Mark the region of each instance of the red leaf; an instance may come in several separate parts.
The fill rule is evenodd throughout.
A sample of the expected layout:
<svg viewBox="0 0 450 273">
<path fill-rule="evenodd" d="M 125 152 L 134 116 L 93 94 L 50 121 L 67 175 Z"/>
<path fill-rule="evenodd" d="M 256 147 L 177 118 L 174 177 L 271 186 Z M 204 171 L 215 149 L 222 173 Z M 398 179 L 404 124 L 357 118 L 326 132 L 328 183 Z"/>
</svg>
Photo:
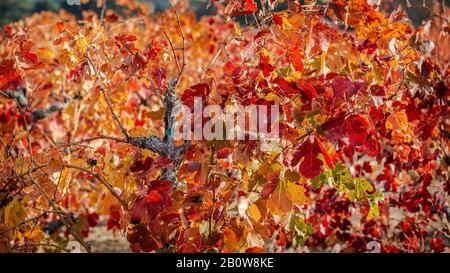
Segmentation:
<svg viewBox="0 0 450 273">
<path fill-rule="evenodd" d="M 162 245 L 158 238 L 152 235 L 152 232 L 148 229 L 146 225 L 142 223 L 134 226 L 129 227 L 127 234 L 127 238 L 131 245 L 131 249 L 135 252 L 141 252 L 139 251 L 148 252 L 153 251 L 158 249 L 162 247 Z"/>
<path fill-rule="evenodd" d="M 260 247 L 254 247 L 246 249 L 245 253 L 264 253 L 264 249 Z"/>
<path fill-rule="evenodd" d="M 135 174 L 138 179 L 143 179 L 144 181 L 149 171 L 153 170 L 155 166 L 155 160 L 151 157 L 150 156 L 142 160 L 138 160 L 133 163 L 130 167 L 130 171 L 135 172 Z"/>
<path fill-rule="evenodd" d="M 255 4 L 254 0 L 245 0 L 244 3 L 244 11 L 251 11 L 249 12 L 254 13 L 256 12 L 258 8 L 256 2 Z"/>
<path fill-rule="evenodd" d="M 330 169 L 333 169 L 333 162 L 329 156 L 326 150 L 323 145 L 320 141 L 316 136 L 314 136 L 315 140 L 317 143 L 319 147 L 324 158 L 325 162 Z"/>
<path fill-rule="evenodd" d="M 290 96 L 301 93 L 299 88 L 295 82 L 288 81 L 284 78 L 280 77 L 278 77 L 272 82 L 276 83 L 283 93 L 284 93 L 288 96 Z"/>
<path fill-rule="evenodd" d="M 202 97 L 203 102 L 209 94 L 210 92 L 210 88 L 208 84 L 204 83 L 200 83 L 192 86 L 188 89 L 185 90 L 181 96 L 181 99 L 185 105 L 190 106 L 188 107 L 193 108 L 194 102 L 194 97 Z"/>
<path fill-rule="evenodd" d="M 348 77 L 344 77 L 340 76 L 333 79 L 332 83 L 331 81 L 331 86 L 333 90 L 334 96 L 337 97 L 341 96 L 350 97 L 354 95 L 364 88 L 365 88 L 367 83 L 366 82 L 361 80 L 353 81 Z"/>
<path fill-rule="evenodd" d="M 406 107 L 405 111 L 407 116 L 408 122 L 411 122 L 416 120 L 420 120 L 421 114 L 422 114 L 420 108 L 416 106 L 412 98 L 409 103 Z M 380 111 L 382 111 L 381 108 Z M 384 120 L 379 120 L 382 121 Z M 383 117 L 384 119 L 384 116 Z"/>
<path fill-rule="evenodd" d="M 5 89 L 15 89 L 17 84 L 20 80 L 20 76 L 16 70 L 14 68 L 14 61 L 10 59 L 4 59 L 0 65 L 0 89 L 4 90 Z"/>
<path fill-rule="evenodd" d="M 280 16 L 276 14 L 274 14 L 272 18 L 275 23 L 276 24 L 281 27 L 282 25 L 283 27 L 283 18 Z"/>
<path fill-rule="evenodd" d="M 81 77 L 84 72 L 85 72 L 87 67 L 88 67 L 88 63 L 86 62 L 82 62 L 78 67 L 70 71 L 70 72 L 68 76 L 70 78 L 74 78 L 76 80 L 80 77 Z"/>
<path fill-rule="evenodd" d="M 170 206 L 170 187 L 172 183 L 170 181 L 162 180 L 157 180 L 152 182 L 148 190 L 147 194 L 142 194 L 137 197 L 132 206 L 130 210 L 130 215 L 132 220 L 140 220 L 147 216 L 151 220 L 155 219 L 158 214 L 166 208 Z"/>
<path fill-rule="evenodd" d="M 128 42 L 132 42 L 137 40 L 137 38 L 136 36 L 124 33 L 121 33 L 117 35 L 116 34 L 115 39 L 118 41 L 123 44 Z"/>
<path fill-rule="evenodd" d="M 366 140 L 368 133 L 368 128 L 369 124 L 365 118 L 363 116 L 359 115 L 351 115 L 345 120 L 344 124 L 344 128 L 348 136 L 350 143 L 354 146 L 360 146 L 364 144 Z"/>
<path fill-rule="evenodd" d="M 137 126 L 143 126 L 145 124 L 144 120 L 138 119 L 136 119 L 135 122 L 135 126 L 139 127 Z"/>
<path fill-rule="evenodd" d="M 21 63 L 21 66 L 25 69 L 36 69 L 41 68 L 45 65 L 41 62 L 40 62 L 36 54 L 33 53 L 25 50 L 23 51 L 22 51 L 18 54 L 18 58 Z"/>
<path fill-rule="evenodd" d="M 264 29 L 260 31 L 254 36 L 254 40 L 258 40 L 257 39 L 265 36 L 271 33 L 269 29 L 265 28 L 267 29 Z"/>
<path fill-rule="evenodd" d="M 299 147 L 297 151 L 293 154 L 291 162 L 291 166 L 295 166 L 299 163 L 302 158 L 308 155 L 315 157 L 316 157 L 319 152 L 320 154 L 320 149 L 316 143 L 311 143 L 311 141 L 307 140 Z"/>
<path fill-rule="evenodd" d="M 270 173 L 267 176 L 267 182 L 265 183 L 261 192 L 261 198 L 266 198 L 274 191 L 278 184 L 280 180 L 280 172 L 278 171 Z"/>
<path fill-rule="evenodd" d="M 277 246 L 285 246 L 286 244 L 286 236 L 282 229 L 280 229 L 279 232 L 277 244 Z"/>
<path fill-rule="evenodd" d="M 271 73 L 271 72 L 275 70 L 275 67 L 271 64 L 270 63 L 270 57 L 262 54 L 260 54 L 260 59 L 258 67 L 258 69 L 262 71 L 264 76 L 264 77 L 268 77 Z"/>
<path fill-rule="evenodd" d="M 221 150 L 217 151 L 217 158 L 220 159 L 224 159 L 228 157 L 231 153 L 231 150 L 227 147 L 222 148 Z"/>
<path fill-rule="evenodd" d="M 121 229 L 120 221 L 122 216 L 121 213 L 121 207 L 115 204 L 114 204 L 109 207 L 109 215 L 107 225 L 107 229 L 109 230 L 113 229 L 113 230 L 117 229 L 117 230 Z"/>
<path fill-rule="evenodd" d="M 95 213 L 89 213 L 87 216 L 87 220 L 90 227 L 94 227 L 97 226 L 99 218 L 99 215 L 98 214 L 94 212 Z"/>
<path fill-rule="evenodd" d="M 344 112 L 335 117 L 331 118 L 321 125 L 320 129 L 325 132 L 325 133 L 327 140 L 332 141 L 330 142 L 337 143 L 340 139 L 341 141 L 343 134 L 344 136 L 343 125 L 347 113 Z"/>
<path fill-rule="evenodd" d="M 130 216 L 132 221 L 139 220 L 141 220 L 147 213 L 147 204 L 145 198 L 141 197 L 138 197 L 134 202 L 130 210 Z"/>
<path fill-rule="evenodd" d="M 230 61 L 229 61 L 225 63 L 223 70 L 224 70 L 224 74 L 233 78 L 238 78 L 241 73 L 242 69 L 243 68 L 239 65 Z"/>
<path fill-rule="evenodd" d="M 378 122 L 383 122 L 384 118 L 384 113 L 382 109 L 381 108 L 377 108 L 374 106 L 372 106 L 369 111 L 369 115 L 371 120 L 375 126 Z"/>
<path fill-rule="evenodd" d="M 323 168 L 323 164 L 321 160 L 314 156 L 309 155 L 308 154 L 300 165 L 299 168 L 300 173 L 306 177 L 307 178 L 313 178 L 317 176 L 322 172 Z"/>
<path fill-rule="evenodd" d="M 380 96 L 382 97 L 386 95 L 385 87 L 384 86 L 376 85 L 372 85 L 370 88 L 370 93 L 374 96 Z"/>
<path fill-rule="evenodd" d="M 8 124 L 10 123 L 12 119 L 11 118 L 10 112 L 8 111 L 5 113 L 6 112 L 0 113 L 0 123 L 4 123 Z"/>
<path fill-rule="evenodd" d="M 11 25 L 7 25 L 4 27 L 4 31 L 7 37 L 10 38 L 12 35 L 12 29 Z"/>
<path fill-rule="evenodd" d="M 303 63 L 303 61 L 304 57 L 300 48 L 298 47 L 293 47 L 295 48 L 291 48 L 288 53 L 288 59 L 292 64 L 297 71 L 302 72 L 304 68 Z"/>
<path fill-rule="evenodd" d="M 302 84 L 299 87 L 301 90 L 302 95 L 301 96 L 302 101 L 306 103 L 311 103 L 312 100 L 317 96 L 317 92 L 316 91 L 312 85 L 306 82 Z"/>
<path fill-rule="evenodd" d="M 153 190 L 146 196 L 146 201 L 149 203 L 156 202 L 160 202 L 162 201 L 162 197 L 161 196 L 157 191 Z"/>
<path fill-rule="evenodd" d="M 313 142 L 309 139 L 308 139 L 299 147 L 297 151 L 293 154 L 291 162 L 291 166 L 295 166 L 304 158 L 302 162 L 299 167 L 299 171 L 307 178 L 313 178 L 317 176 L 322 172 L 323 168 L 323 164 L 321 160 L 317 158 L 318 154 L 321 153 L 321 149 L 319 146 L 317 141 Z M 328 157 L 329 163 L 331 164 L 331 161 Z M 325 158 L 329 155 L 324 155 Z"/>
</svg>

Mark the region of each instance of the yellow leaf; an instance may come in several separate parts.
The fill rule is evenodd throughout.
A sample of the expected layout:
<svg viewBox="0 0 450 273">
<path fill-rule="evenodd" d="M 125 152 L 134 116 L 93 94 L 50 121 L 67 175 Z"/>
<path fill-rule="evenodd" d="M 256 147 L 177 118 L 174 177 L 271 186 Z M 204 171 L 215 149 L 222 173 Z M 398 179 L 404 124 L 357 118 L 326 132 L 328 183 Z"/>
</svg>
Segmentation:
<svg viewBox="0 0 450 273">
<path fill-rule="evenodd" d="M 122 102 L 126 101 L 128 96 L 127 85 L 126 81 L 122 81 L 124 82 L 120 83 L 114 87 L 111 91 L 111 100 L 113 103 Z"/>
<path fill-rule="evenodd" d="M 58 60 L 59 63 L 64 65 L 69 63 L 71 56 L 70 52 L 66 49 L 62 49 L 59 51 Z"/>
<path fill-rule="evenodd" d="M 368 215 L 367 216 L 367 221 L 369 221 L 375 217 L 376 217 L 380 216 L 380 212 L 378 206 L 378 204 L 374 203 L 376 204 L 371 204 Z"/>
<path fill-rule="evenodd" d="M 88 46 L 88 42 L 86 38 L 85 37 L 81 37 L 76 40 L 76 45 L 80 52 L 83 53 L 84 53 L 86 49 Z"/>
<path fill-rule="evenodd" d="M 281 100 L 281 98 L 277 95 L 272 92 L 268 94 L 265 98 L 265 99 L 269 101 L 273 101 L 276 105 L 280 104 Z"/>
<path fill-rule="evenodd" d="M 26 211 L 24 207 L 20 202 L 16 196 L 5 208 L 5 224 L 9 227 L 13 227 L 17 225 L 23 221 L 25 219 L 26 215 Z"/>
<path fill-rule="evenodd" d="M 47 48 L 38 48 L 36 54 L 39 58 L 40 59 L 47 60 L 45 61 L 50 61 L 54 59 L 55 55 L 52 51 Z"/>
<path fill-rule="evenodd" d="M 292 210 L 292 202 L 288 195 L 286 190 L 286 186 L 283 185 L 287 182 L 285 182 L 281 180 L 273 192 L 268 200 L 267 205 L 268 208 L 271 213 L 275 215 L 284 215 L 287 213 Z"/>
<path fill-rule="evenodd" d="M 250 217 L 256 221 L 259 221 L 261 217 L 260 211 L 256 205 L 252 203 L 248 208 L 247 211 Z"/>
<path fill-rule="evenodd" d="M 234 34 L 239 37 L 242 35 L 242 30 L 239 25 L 240 24 L 235 24 L 234 27 Z"/>
<path fill-rule="evenodd" d="M 76 157 L 72 157 L 70 160 L 70 165 L 81 166 L 79 167 L 88 168 L 90 167 L 87 165 L 87 161 L 84 159 Z"/>
<path fill-rule="evenodd" d="M 113 195 L 108 192 L 103 194 L 102 195 L 100 203 L 101 202 L 100 210 L 99 211 L 104 214 L 109 214 L 109 210 L 111 206 L 112 205 L 117 204 L 117 200 Z"/>
<path fill-rule="evenodd" d="M 292 182 L 288 182 L 286 186 L 286 191 L 288 196 L 291 201 L 298 205 L 302 205 L 305 204 L 307 198 L 306 198 L 305 194 L 304 194 L 306 190 L 303 186 L 296 184 Z"/>
<path fill-rule="evenodd" d="M 277 14 L 282 20 L 282 27 L 283 31 L 285 29 L 291 29 L 293 27 L 291 23 L 288 19 L 288 13 L 284 11 L 282 12 L 277 13 Z"/>
<path fill-rule="evenodd" d="M 17 175 L 19 175 L 19 176 L 24 174 L 27 173 L 30 165 L 28 161 L 24 158 L 23 157 L 19 157 L 15 160 L 14 165 L 14 170 Z"/>
<path fill-rule="evenodd" d="M 70 183 L 70 181 L 72 177 L 72 172 L 70 169 L 66 168 L 64 168 L 61 173 L 60 176 L 58 186 L 60 191 L 64 196 L 67 192 L 67 190 Z"/>
<path fill-rule="evenodd" d="M 404 111 L 400 111 L 395 113 L 394 113 L 389 116 L 386 121 L 386 129 L 391 129 L 397 132 L 401 132 L 407 129 L 408 125 L 408 121 L 406 113 Z"/>
<path fill-rule="evenodd" d="M 41 229 L 37 228 L 33 228 L 35 229 L 31 229 L 24 233 L 23 238 L 28 242 L 32 242 L 37 243 L 41 242 L 44 238 L 45 234 L 44 233 Z"/>
</svg>

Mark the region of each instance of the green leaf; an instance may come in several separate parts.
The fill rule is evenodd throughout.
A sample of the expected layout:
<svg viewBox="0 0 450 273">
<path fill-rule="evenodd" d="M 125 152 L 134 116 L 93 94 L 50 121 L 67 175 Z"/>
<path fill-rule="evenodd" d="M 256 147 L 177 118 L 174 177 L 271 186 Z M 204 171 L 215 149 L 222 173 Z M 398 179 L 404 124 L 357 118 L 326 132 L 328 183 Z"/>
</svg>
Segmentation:
<svg viewBox="0 0 450 273">
<path fill-rule="evenodd" d="M 367 216 L 367 220 L 369 220 L 373 219 L 374 216 L 380 216 L 380 213 L 379 208 L 377 203 L 371 203 L 370 205 L 370 209 L 368 214 Z"/>
<path fill-rule="evenodd" d="M 310 181 L 313 187 L 316 189 L 320 188 L 326 181 L 328 177 L 327 173 L 325 171 L 318 176 L 314 178 L 313 177 Z"/>
</svg>

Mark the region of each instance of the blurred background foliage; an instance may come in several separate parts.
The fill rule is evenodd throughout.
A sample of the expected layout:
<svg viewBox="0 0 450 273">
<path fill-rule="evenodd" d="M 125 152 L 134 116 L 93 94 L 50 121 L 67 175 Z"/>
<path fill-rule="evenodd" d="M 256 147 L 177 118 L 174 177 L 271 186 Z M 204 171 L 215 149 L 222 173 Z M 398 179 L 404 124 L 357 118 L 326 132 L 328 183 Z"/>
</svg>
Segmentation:
<svg viewBox="0 0 450 273">
<path fill-rule="evenodd" d="M 100 13 L 100 8 L 97 7 L 96 0 L 84 0 L 81 5 L 69 5 L 68 2 L 77 0 L 0 0 L 0 27 L 12 22 L 17 21 L 34 13 L 47 10 L 56 11 L 64 9 L 80 18 L 83 10 L 94 10 Z M 433 16 L 432 8 L 434 4 L 440 1 L 444 1 L 447 6 L 450 4 L 450 0 L 381 0 L 381 7 L 387 11 L 391 11 L 396 7 L 400 5 L 405 9 L 408 16 L 416 26 L 421 24 L 423 20 L 425 20 Z M 211 13 L 211 9 L 207 9 L 209 0 L 189 0 L 190 8 L 196 12 L 198 16 L 200 16 Z M 148 3 L 152 12 L 159 12 L 169 7 L 169 0 L 140 0 L 140 2 Z M 120 13 L 120 9 L 115 9 L 114 0 L 108 0 L 108 8 L 116 10 Z M 326 2 L 326 0 L 317 0 L 318 3 Z M 300 4 L 304 0 L 298 0 Z M 373 2 L 375 0 L 369 0 Z"/>
</svg>

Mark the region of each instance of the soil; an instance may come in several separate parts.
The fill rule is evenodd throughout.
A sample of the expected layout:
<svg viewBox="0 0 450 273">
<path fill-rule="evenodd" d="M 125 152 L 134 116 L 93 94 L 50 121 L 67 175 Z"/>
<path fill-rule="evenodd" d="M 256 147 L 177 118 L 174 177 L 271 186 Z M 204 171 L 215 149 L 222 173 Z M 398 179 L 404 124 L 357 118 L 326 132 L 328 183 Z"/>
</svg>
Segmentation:
<svg viewBox="0 0 450 273">
<path fill-rule="evenodd" d="M 127 241 L 126 234 L 121 234 L 123 233 L 117 231 L 113 233 L 112 231 L 108 230 L 105 225 L 98 225 L 97 227 L 91 228 L 89 232 L 89 236 L 86 238 L 86 242 L 90 244 L 92 252 L 97 253 L 129 253 L 133 251 L 131 251 L 129 242 Z"/>
</svg>

